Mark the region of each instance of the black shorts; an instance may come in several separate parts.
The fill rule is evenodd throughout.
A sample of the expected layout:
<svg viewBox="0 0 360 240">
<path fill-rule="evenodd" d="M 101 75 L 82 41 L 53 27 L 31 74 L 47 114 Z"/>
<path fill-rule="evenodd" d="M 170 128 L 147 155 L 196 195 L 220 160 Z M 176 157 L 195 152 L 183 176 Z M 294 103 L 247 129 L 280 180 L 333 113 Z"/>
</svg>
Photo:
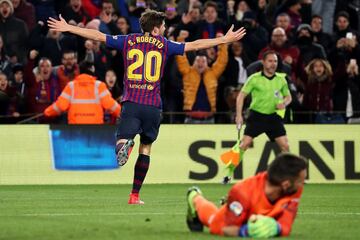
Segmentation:
<svg viewBox="0 0 360 240">
<path fill-rule="evenodd" d="M 285 136 L 286 135 L 286 131 L 284 127 L 283 120 L 279 115 L 275 113 L 271 114 L 264 114 L 251 110 L 248 118 L 246 122 L 246 127 L 243 134 L 251 137 L 254 138 L 258 136 L 263 133 L 267 133 L 266 134 L 271 141 L 273 141 L 277 138 L 281 136 Z"/>
<path fill-rule="evenodd" d="M 156 139 L 158 135 L 161 119 L 161 110 L 157 107 L 130 102 L 122 102 L 122 109 L 120 118 L 117 129 L 116 135 L 117 139 L 134 139 L 137 134 L 140 134 L 140 142 L 143 144 L 149 144 L 153 143 Z"/>
</svg>

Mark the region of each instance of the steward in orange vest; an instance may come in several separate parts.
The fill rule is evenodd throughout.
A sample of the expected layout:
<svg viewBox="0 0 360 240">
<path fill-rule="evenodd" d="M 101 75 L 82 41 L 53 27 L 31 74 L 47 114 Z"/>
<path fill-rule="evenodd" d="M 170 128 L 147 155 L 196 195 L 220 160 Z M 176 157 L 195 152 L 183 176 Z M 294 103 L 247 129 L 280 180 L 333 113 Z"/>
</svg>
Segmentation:
<svg viewBox="0 0 360 240">
<path fill-rule="evenodd" d="M 78 76 L 71 82 L 67 84 L 55 103 L 50 106 L 44 111 L 44 115 L 48 117 L 60 116 L 61 112 L 68 111 L 68 124 L 104 124 L 104 109 L 108 110 L 114 117 L 119 117 L 121 108 L 118 102 L 113 99 L 104 82 L 96 80 L 94 76 L 85 73 Z"/>
</svg>

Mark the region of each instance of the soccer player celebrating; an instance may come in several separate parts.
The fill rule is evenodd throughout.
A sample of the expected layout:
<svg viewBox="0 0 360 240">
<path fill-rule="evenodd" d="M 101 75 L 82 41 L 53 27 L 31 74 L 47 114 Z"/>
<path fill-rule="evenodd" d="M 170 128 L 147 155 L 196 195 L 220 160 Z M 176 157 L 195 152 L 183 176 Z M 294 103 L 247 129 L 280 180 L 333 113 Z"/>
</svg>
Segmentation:
<svg viewBox="0 0 360 240">
<path fill-rule="evenodd" d="M 235 184 L 230 190 L 227 197 L 226 203 L 219 209 L 214 204 L 203 197 L 201 191 L 196 187 L 190 188 L 187 195 L 188 205 L 187 223 L 190 231 L 202 231 L 204 226 L 209 227 L 210 233 L 218 235 L 235 236 L 258 238 L 266 238 L 278 236 L 288 236 L 297 213 L 298 206 L 307 172 L 307 162 L 304 158 L 288 153 L 284 153 L 277 156 L 273 162 L 269 166 L 267 171 L 258 174 Z"/>
<path fill-rule="evenodd" d="M 54 30 L 64 32 L 69 32 L 87 38 L 100 41 L 105 42 L 107 46 L 115 48 L 123 52 L 125 70 L 124 79 L 124 88 L 122 100 L 122 112 L 117 132 L 116 154 L 120 166 L 124 165 L 127 161 L 132 148 L 134 144 L 133 138 L 140 133 L 140 138 L 139 155 L 135 167 L 133 186 L 128 203 L 131 204 L 143 204 L 139 197 L 139 192 L 148 170 L 150 159 L 150 152 L 152 144 L 156 139 L 159 131 L 161 109 L 162 105 L 160 95 L 160 80 L 162 76 L 166 62 L 169 56 L 174 55 L 183 55 L 185 51 L 190 51 L 208 48 L 221 44 L 229 43 L 240 40 L 246 33 L 244 27 L 233 32 L 233 25 L 228 31 L 225 36 L 212 39 L 203 39 L 185 43 L 179 43 L 167 40 L 163 35 L 165 31 L 165 14 L 160 12 L 150 10 L 143 13 L 140 19 L 140 23 L 143 33 L 139 34 L 121 35 L 113 36 L 104 34 L 96 30 L 82 28 L 68 24 L 60 15 L 58 20 L 53 18 L 49 18 L 48 23 L 49 27 Z"/>
</svg>

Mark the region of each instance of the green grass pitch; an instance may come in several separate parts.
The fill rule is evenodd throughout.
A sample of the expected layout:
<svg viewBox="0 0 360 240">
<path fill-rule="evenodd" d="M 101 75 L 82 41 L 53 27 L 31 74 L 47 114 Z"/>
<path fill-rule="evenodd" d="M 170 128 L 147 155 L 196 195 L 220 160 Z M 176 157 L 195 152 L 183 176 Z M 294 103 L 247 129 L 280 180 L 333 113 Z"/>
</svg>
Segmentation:
<svg viewBox="0 0 360 240">
<path fill-rule="evenodd" d="M 0 186 L 0 239 L 49 239 L 53 240 L 60 239 L 115 239 L 119 240 L 130 239 L 225 239 L 211 235 L 206 231 L 202 233 L 189 233 L 185 222 L 186 204 L 185 197 L 187 189 L 191 185 L 183 184 L 158 184 L 156 185 L 144 185 L 142 192 L 142 198 L 146 204 L 142 206 L 127 205 L 128 194 L 131 186 L 127 185 L 64 185 L 30 186 Z M 301 201 L 297 219 L 296 219 L 290 239 L 359 239 L 360 213 L 360 184 L 307 184 Z M 218 184 L 201 184 L 200 187 L 206 197 L 218 203 L 221 196 L 225 195 L 230 186 L 226 186 Z"/>
</svg>

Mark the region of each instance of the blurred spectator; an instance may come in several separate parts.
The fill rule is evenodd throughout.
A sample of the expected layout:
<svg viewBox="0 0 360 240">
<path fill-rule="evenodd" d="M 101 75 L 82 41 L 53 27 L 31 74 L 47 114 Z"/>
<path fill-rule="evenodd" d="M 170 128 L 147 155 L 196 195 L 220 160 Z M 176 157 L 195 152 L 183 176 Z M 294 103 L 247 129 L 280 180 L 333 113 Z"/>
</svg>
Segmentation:
<svg viewBox="0 0 360 240">
<path fill-rule="evenodd" d="M 313 15 L 312 18 L 311 23 L 311 27 L 313 31 L 314 35 L 314 42 L 319 44 L 322 45 L 327 54 L 329 53 L 333 46 L 331 35 L 323 31 L 322 27 L 323 23 L 323 18 L 319 15 Z"/>
<path fill-rule="evenodd" d="M 11 61 L 15 63 L 18 62 L 25 62 L 26 54 L 28 31 L 26 24 L 21 20 L 17 18 L 13 15 L 14 11 L 13 5 L 10 0 L 0 0 L 0 34 L 2 35 L 5 47 L 9 56 L 15 59 Z"/>
<path fill-rule="evenodd" d="M 323 59 L 314 59 L 306 66 L 305 70 L 307 75 L 306 88 L 304 94 L 304 105 L 307 110 L 313 112 L 319 112 L 321 113 L 316 113 L 315 120 L 321 118 L 320 114 L 327 113 L 331 112 L 333 108 L 332 95 L 333 88 L 332 77 L 333 73 L 329 62 Z"/>
<path fill-rule="evenodd" d="M 192 9 L 195 5 L 200 7 L 201 3 L 199 0 L 178 0 L 177 3 L 177 11 L 179 15 L 183 15 L 184 13 L 188 12 L 189 9 Z"/>
<path fill-rule="evenodd" d="M 344 63 L 349 62 L 352 58 L 360 60 L 360 48 L 358 43 L 359 35 L 349 27 L 349 15 L 345 12 L 340 12 L 337 16 L 336 27 L 334 33 L 333 38 L 336 44 L 330 53 L 329 60 L 336 71 L 344 72 L 345 68 Z M 339 70 L 340 67 L 343 70 Z"/>
<path fill-rule="evenodd" d="M 77 63 L 77 57 L 76 53 L 72 50 L 64 50 L 62 54 L 62 65 L 59 66 L 55 69 L 57 78 L 58 78 L 60 90 L 63 90 L 67 83 L 74 80 L 74 78 L 78 76 L 80 74 L 79 69 L 79 67 Z"/>
<path fill-rule="evenodd" d="M 197 31 L 198 23 L 202 17 L 201 12 L 200 5 L 190 5 L 188 12 L 183 14 L 181 18 L 181 22 L 179 23 L 174 31 L 173 35 L 178 37 L 178 35 L 181 30 L 185 30 L 192 33 L 196 33 Z M 188 41 L 192 41 L 197 39 L 199 34 L 192 34 L 185 40 Z"/>
<path fill-rule="evenodd" d="M 213 123 L 215 122 L 213 114 L 216 112 L 216 100 L 218 81 L 219 78 L 225 69 L 228 59 L 228 54 L 227 45 L 223 44 L 224 45 L 219 45 L 219 49 L 217 58 L 214 64 L 209 68 L 207 56 L 204 51 L 197 53 L 193 65 L 190 65 L 186 55 L 181 56 L 179 55 L 175 57 L 178 65 L 179 70 L 183 77 L 184 109 L 187 112 L 186 115 L 185 123 Z M 184 32 L 184 34 L 181 33 L 178 39 L 180 42 L 189 34 Z"/>
<path fill-rule="evenodd" d="M 339 42 L 337 41 L 343 38 L 346 38 L 346 34 L 349 33 L 356 35 L 356 33 L 350 26 L 349 14 L 347 12 L 343 11 L 342 11 L 337 14 L 335 24 L 335 28 L 334 32 L 333 37 L 334 42 Z"/>
<path fill-rule="evenodd" d="M 251 61 L 256 61 L 260 51 L 262 49 L 266 46 L 269 38 L 269 35 L 266 29 L 258 24 L 256 17 L 254 12 L 245 12 L 243 18 L 242 22 L 242 26 L 246 28 L 247 33 L 243 39 L 242 41 L 244 46 L 244 51 Z"/>
<path fill-rule="evenodd" d="M 273 23 L 275 18 L 271 9 L 273 7 L 270 0 L 268 4 L 268 1 L 266 0 L 258 0 L 257 3 L 255 10 L 257 13 L 257 17 L 259 24 L 265 28 L 268 32 L 271 32 L 273 28 Z"/>
<path fill-rule="evenodd" d="M 31 31 L 35 26 L 36 22 L 35 9 L 33 5 L 25 0 L 11 0 L 12 4 L 13 2 L 14 12 L 14 16 L 24 21 L 27 25 L 29 31 Z"/>
<path fill-rule="evenodd" d="M 119 83 L 117 82 L 117 78 L 115 73 L 114 70 L 110 69 L 106 71 L 105 78 L 105 83 L 112 96 L 116 101 L 120 102 L 121 94 L 121 88 L 119 87 Z"/>
<path fill-rule="evenodd" d="M 82 6 L 82 1 L 80 0 L 70 0 L 69 3 L 64 9 L 62 13 L 62 17 L 67 21 L 70 23 L 73 23 L 79 26 L 80 26 L 84 27 L 91 19 L 87 13 L 85 11 Z"/>
<path fill-rule="evenodd" d="M 59 95 L 61 91 L 59 85 L 58 80 L 52 70 L 52 65 L 51 61 L 47 58 L 41 58 L 38 64 L 38 68 L 33 71 L 35 60 L 39 53 L 35 50 L 31 50 L 28 62 L 25 68 L 25 82 L 29 89 L 29 93 L 27 101 L 29 105 L 29 111 L 32 113 L 41 113 L 53 102 L 54 102 Z"/>
<path fill-rule="evenodd" d="M 348 118 L 353 117 L 359 117 L 360 111 L 360 84 L 359 65 L 357 59 L 352 59 L 346 63 L 340 62 L 336 71 L 334 79 L 335 79 L 334 98 L 333 96 L 334 106 L 334 110 L 337 111 L 345 112 L 344 117 Z M 341 67 L 342 63 L 346 66 Z"/>
<path fill-rule="evenodd" d="M 92 19 L 96 17 L 100 14 L 102 6 L 102 3 L 107 2 L 105 3 L 112 2 L 105 0 L 80 0 L 82 1 L 82 5 L 84 9 L 84 10 L 89 16 Z"/>
<path fill-rule="evenodd" d="M 329 0 L 325 1 L 321 0 L 312 0 L 312 14 L 315 15 L 323 17 L 321 18 L 327 20 L 323 22 L 323 32 L 330 34 L 332 34 L 333 30 L 334 15 L 335 11 L 336 4 L 337 0 Z M 312 26 L 313 28 L 316 33 L 316 31 L 313 25 Z"/>
<path fill-rule="evenodd" d="M 63 111 L 68 111 L 68 124 L 104 124 L 104 110 L 108 111 L 115 117 L 119 117 L 121 108 L 119 104 L 112 97 L 105 84 L 97 80 L 94 76 L 94 66 L 90 63 L 81 63 L 81 74 L 75 78 L 72 82 L 68 83 L 57 100 L 44 111 L 45 116 L 50 117 L 54 117 L 60 115 Z"/>
<path fill-rule="evenodd" d="M 293 46 L 287 41 L 287 37 L 285 32 L 283 28 L 278 27 L 273 30 L 271 38 L 271 43 L 260 51 L 258 59 L 262 59 L 263 57 L 263 53 L 264 53 L 270 50 L 273 50 L 279 54 L 284 63 L 291 65 L 291 78 L 292 80 L 296 80 L 296 73 L 298 60 L 300 53 L 299 49 L 295 46 Z"/>
<path fill-rule="evenodd" d="M 229 54 L 229 58 L 227 66 L 225 72 L 226 86 L 231 86 L 236 87 L 240 85 L 240 84 L 244 84 L 247 78 L 246 68 L 250 63 L 250 61 L 244 52 L 243 43 L 240 41 L 231 44 Z"/>
<path fill-rule="evenodd" d="M 78 45 L 76 36 L 71 34 L 63 33 L 52 30 L 50 30 L 46 33 L 47 28 L 43 24 L 45 23 L 39 22 L 30 35 L 30 42 L 32 43 L 30 46 L 35 49 L 39 49 L 40 55 L 42 57 L 49 58 L 53 65 L 60 65 L 62 62 L 62 52 L 66 50 L 78 51 Z"/>
<path fill-rule="evenodd" d="M 106 87 L 107 87 L 111 94 L 111 97 L 120 104 L 121 98 L 121 90 L 118 84 L 116 75 L 114 71 L 115 70 L 110 69 L 106 71 L 105 80 Z M 117 119 L 117 116 L 112 115 L 110 112 L 105 112 L 104 115 L 104 123 L 109 124 L 115 124 Z"/>
<path fill-rule="evenodd" d="M 295 36 L 294 29 L 291 24 L 290 21 L 290 16 L 286 13 L 280 13 L 276 18 L 275 27 L 280 27 L 284 29 L 286 33 L 288 40 L 292 43 L 294 42 Z"/>
<path fill-rule="evenodd" d="M 10 85 L 14 94 L 14 98 L 15 107 L 14 105 L 15 111 L 16 113 L 21 114 L 27 113 L 27 107 L 26 103 L 27 93 L 28 90 L 24 80 L 24 70 L 23 65 L 19 64 L 17 64 L 13 66 L 12 70 L 13 74 L 13 78 L 11 82 L 10 81 Z"/>
<path fill-rule="evenodd" d="M 298 77 L 297 84 L 301 84 L 300 85 L 304 84 L 304 79 L 306 79 L 306 74 L 304 70 L 305 66 L 307 66 L 310 62 L 312 60 L 316 58 L 326 59 L 326 54 L 324 48 L 320 45 L 316 43 L 314 43 L 313 39 L 313 33 L 310 25 L 306 24 L 302 24 L 298 27 L 297 31 L 296 40 L 297 46 L 300 50 L 300 54 L 298 62 L 298 68 L 296 76 Z"/>
<path fill-rule="evenodd" d="M 176 1 L 170 1 L 170 2 L 166 4 L 165 13 L 166 18 L 165 19 L 165 23 L 167 30 L 167 35 L 171 35 L 174 31 L 176 27 L 180 22 L 181 20 L 181 16 L 177 14 L 176 7 L 177 6 L 175 2 Z"/>
<path fill-rule="evenodd" d="M 288 14 L 290 18 L 290 23 L 292 28 L 296 29 L 302 22 L 301 13 L 300 15 L 301 4 L 301 0 L 285 0 L 287 1 L 283 1 L 282 5 L 279 8 L 278 13 L 282 13 L 284 12 Z"/>
<path fill-rule="evenodd" d="M 6 53 L 5 50 L 3 39 L 1 35 L 0 36 L 0 71 L 4 73 L 8 76 L 10 76 L 11 70 L 11 64 L 9 60 L 9 58 Z"/>
<path fill-rule="evenodd" d="M 100 31 L 106 34 L 110 34 L 115 35 L 119 34 L 119 30 L 117 28 L 115 23 L 112 18 L 114 12 L 114 8 L 112 3 L 108 1 L 103 1 L 101 5 L 102 6 L 101 11 L 99 17 L 101 21 L 100 20 L 99 31 Z"/>
<path fill-rule="evenodd" d="M 349 21 L 352 29 L 357 30 L 355 31 L 360 31 L 360 0 L 340 0 L 342 1 L 337 1 L 336 8 L 335 12 L 337 13 L 342 11 L 346 11 L 349 15 Z"/>
<path fill-rule="evenodd" d="M 56 17 L 57 15 L 54 7 L 56 4 L 57 3 L 62 1 L 48 0 L 31 0 L 31 2 L 35 8 L 36 17 L 36 21 L 41 21 L 46 22 L 49 17 Z"/>
<path fill-rule="evenodd" d="M 96 70 L 95 75 L 100 79 L 105 79 L 105 74 L 107 69 L 110 68 L 111 64 L 112 64 L 111 59 L 112 59 L 111 54 L 105 47 L 105 46 L 100 43 L 99 41 L 87 40 L 86 40 L 85 44 L 86 52 L 86 56 L 84 60 L 88 62 L 90 62 L 94 64 Z"/>
<path fill-rule="evenodd" d="M 116 25 L 120 32 L 120 34 L 125 35 L 132 33 L 130 26 L 130 22 L 129 21 L 126 17 L 121 16 L 117 19 L 116 24 Z"/>
<path fill-rule="evenodd" d="M 218 18 L 217 6 L 218 6 L 216 2 L 211 1 L 207 1 L 204 6 L 204 11 L 203 13 L 204 19 L 199 21 L 197 24 L 197 29 L 196 34 L 198 34 L 197 38 L 203 39 L 214 38 L 215 38 L 216 34 L 220 33 L 224 34 L 224 30 L 225 26 L 223 22 L 220 20 Z"/>
<path fill-rule="evenodd" d="M 221 78 L 218 85 L 217 110 L 221 112 L 231 111 L 232 113 L 224 122 L 234 122 L 234 115 L 236 112 L 236 98 L 240 88 L 245 82 L 248 76 L 246 71 L 246 67 L 250 64 L 250 61 L 244 52 L 242 41 L 238 41 L 231 44 L 229 51 L 229 59 L 224 74 L 224 78 Z"/>
<path fill-rule="evenodd" d="M 248 1 L 243 0 L 239 1 L 236 5 L 235 1 L 231 0 L 232 1 L 227 1 L 228 23 L 234 24 L 237 22 L 241 22 L 243 19 L 244 13 L 250 11 L 252 11 L 251 10 L 247 2 Z"/>
<path fill-rule="evenodd" d="M 5 115 L 9 115 L 10 111 L 11 97 L 9 90 L 8 81 L 7 76 L 3 73 L 0 72 L 0 115 L 7 116 Z"/>
</svg>

